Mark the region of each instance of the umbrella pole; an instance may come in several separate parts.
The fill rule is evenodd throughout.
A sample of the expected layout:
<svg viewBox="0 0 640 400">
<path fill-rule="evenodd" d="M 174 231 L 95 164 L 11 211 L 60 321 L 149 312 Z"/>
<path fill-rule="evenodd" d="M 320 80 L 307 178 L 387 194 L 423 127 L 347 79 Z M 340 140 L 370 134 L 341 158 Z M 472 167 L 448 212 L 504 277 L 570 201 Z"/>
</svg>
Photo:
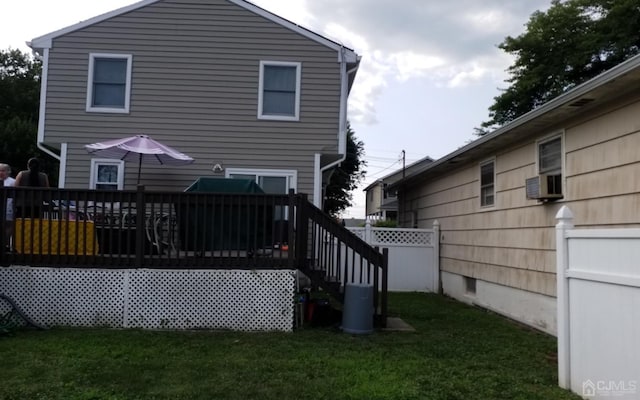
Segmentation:
<svg viewBox="0 0 640 400">
<path fill-rule="evenodd" d="M 138 186 L 140 183 L 141 168 L 142 162 L 142 154 L 139 154 L 139 166 L 137 182 Z"/>
</svg>

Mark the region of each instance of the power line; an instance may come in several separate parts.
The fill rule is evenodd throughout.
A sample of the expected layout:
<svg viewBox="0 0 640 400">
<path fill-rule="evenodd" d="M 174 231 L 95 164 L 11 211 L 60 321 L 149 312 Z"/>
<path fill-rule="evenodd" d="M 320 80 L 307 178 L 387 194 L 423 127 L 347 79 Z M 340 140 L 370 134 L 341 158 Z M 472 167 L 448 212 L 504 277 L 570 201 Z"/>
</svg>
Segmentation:
<svg viewBox="0 0 640 400">
<path fill-rule="evenodd" d="M 385 168 L 375 173 L 375 174 L 368 175 L 366 176 L 370 178 L 372 177 L 376 177 L 380 175 L 384 172 L 388 170 L 397 164 L 401 163 L 401 160 L 397 160 L 397 161 L 393 163 Z"/>
</svg>

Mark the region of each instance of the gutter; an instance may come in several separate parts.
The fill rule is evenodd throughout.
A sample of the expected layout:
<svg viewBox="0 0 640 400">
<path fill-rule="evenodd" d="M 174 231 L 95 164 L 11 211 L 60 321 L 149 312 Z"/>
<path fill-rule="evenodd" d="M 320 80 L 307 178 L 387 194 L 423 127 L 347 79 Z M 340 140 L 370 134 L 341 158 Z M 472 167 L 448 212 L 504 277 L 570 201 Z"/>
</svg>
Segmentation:
<svg viewBox="0 0 640 400">
<path fill-rule="evenodd" d="M 345 54 L 346 50 L 344 47 L 341 47 L 337 57 L 340 64 L 341 92 L 340 96 L 339 115 L 338 146 L 338 153 L 340 156 L 337 160 L 319 168 L 319 176 L 316 180 L 314 190 L 314 204 L 321 208 L 322 198 L 321 194 L 322 190 L 322 177 L 324 172 L 338 166 L 346 159 L 347 153 L 347 103 L 349 91 L 349 76 L 358 70 L 359 60 L 354 68 L 347 70 L 347 58 Z M 316 163 L 319 163 L 319 154 L 316 154 Z"/>
</svg>

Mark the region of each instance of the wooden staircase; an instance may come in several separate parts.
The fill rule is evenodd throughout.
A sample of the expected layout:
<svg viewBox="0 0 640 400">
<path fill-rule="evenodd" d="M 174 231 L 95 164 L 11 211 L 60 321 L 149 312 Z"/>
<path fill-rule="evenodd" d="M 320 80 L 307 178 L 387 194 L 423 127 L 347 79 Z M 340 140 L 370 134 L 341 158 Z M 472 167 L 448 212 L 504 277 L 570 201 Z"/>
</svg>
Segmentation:
<svg viewBox="0 0 640 400">
<path fill-rule="evenodd" d="M 387 314 L 387 299 L 388 253 L 387 249 L 374 248 L 344 227 L 332 217 L 316 207 L 308 201 L 304 195 L 296 195 L 297 199 L 295 208 L 295 256 L 299 270 L 309 277 L 313 285 L 321 288 L 342 304 L 344 299 L 344 289 L 347 284 L 365 284 L 374 286 L 374 306 L 378 325 L 385 326 Z M 294 220 L 293 215 L 289 219 Z"/>
</svg>

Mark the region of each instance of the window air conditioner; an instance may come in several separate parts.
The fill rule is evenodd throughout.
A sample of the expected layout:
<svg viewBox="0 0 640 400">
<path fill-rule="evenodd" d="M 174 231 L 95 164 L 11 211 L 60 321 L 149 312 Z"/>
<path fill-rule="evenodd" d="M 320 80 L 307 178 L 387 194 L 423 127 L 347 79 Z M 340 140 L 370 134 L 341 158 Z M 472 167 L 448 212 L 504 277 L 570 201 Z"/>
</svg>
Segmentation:
<svg viewBox="0 0 640 400">
<path fill-rule="evenodd" d="M 558 174 L 557 175 L 541 174 L 535 177 L 526 179 L 526 194 L 528 199 L 550 200 L 563 198 L 562 189 L 562 175 Z"/>
</svg>

